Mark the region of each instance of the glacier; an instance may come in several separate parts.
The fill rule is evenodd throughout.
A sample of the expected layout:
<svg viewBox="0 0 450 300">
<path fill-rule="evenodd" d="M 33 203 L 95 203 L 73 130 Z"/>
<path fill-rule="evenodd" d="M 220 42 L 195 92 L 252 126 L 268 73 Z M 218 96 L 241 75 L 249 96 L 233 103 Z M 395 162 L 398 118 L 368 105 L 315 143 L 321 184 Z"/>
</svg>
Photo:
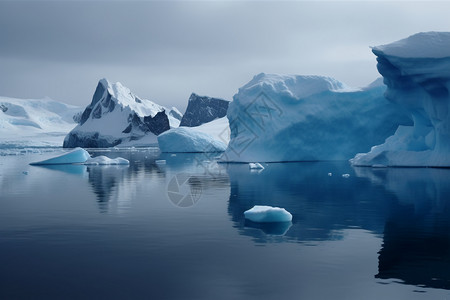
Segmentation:
<svg viewBox="0 0 450 300">
<path fill-rule="evenodd" d="M 118 146 L 122 144 L 130 145 L 137 144 L 141 146 L 157 145 L 157 140 L 156 136 L 165 131 L 170 129 L 171 126 L 169 118 L 166 112 L 166 108 L 149 100 L 143 99 L 137 96 L 119 82 L 115 83 L 111 83 L 106 79 L 101 79 L 98 84 L 91 102 L 86 108 L 79 118 L 79 123 L 66 137 L 64 141 L 63 147 L 68 148 L 78 147 L 93 148 L 100 148 Z M 178 119 L 176 117 L 179 111 L 172 108 L 172 126 L 177 126 Z"/>
<path fill-rule="evenodd" d="M 412 125 L 411 117 L 396 104 L 388 101 L 383 97 L 386 87 L 379 79 L 365 88 L 354 89 L 333 78 L 321 76 L 283 75 L 261 73 L 257 75 L 248 83 L 239 89 L 229 106 L 227 115 L 231 132 L 229 145 L 220 160 L 224 162 L 274 162 L 295 161 L 348 160 L 360 152 L 369 151 L 372 146 L 382 142 L 396 131 L 399 125 Z"/>
<path fill-rule="evenodd" d="M 81 107 L 70 105 L 47 98 L 41 99 L 21 99 L 5 97 L 0 97 L 0 148 L 10 148 L 43 147 L 61 147 L 65 136 L 77 125 L 74 119 L 82 110 Z"/>
<path fill-rule="evenodd" d="M 283 208 L 275 207 L 260 205 L 255 205 L 254 207 L 244 212 L 245 218 L 253 222 L 263 223 L 280 222 L 292 222 L 292 214 L 287 211 Z"/>
<path fill-rule="evenodd" d="M 396 42 L 384 45 L 373 47 L 372 51 L 377 57 L 377 69 L 382 76 L 387 87 L 385 95 L 388 100 L 401 106 L 406 112 L 412 116 L 413 126 L 400 126 L 395 133 L 377 146 L 374 146 L 368 153 L 359 153 L 349 161 L 355 166 L 374 166 L 381 165 L 385 166 L 432 167 L 450 167 L 450 92 L 450 32 L 422 32 Z"/>
</svg>

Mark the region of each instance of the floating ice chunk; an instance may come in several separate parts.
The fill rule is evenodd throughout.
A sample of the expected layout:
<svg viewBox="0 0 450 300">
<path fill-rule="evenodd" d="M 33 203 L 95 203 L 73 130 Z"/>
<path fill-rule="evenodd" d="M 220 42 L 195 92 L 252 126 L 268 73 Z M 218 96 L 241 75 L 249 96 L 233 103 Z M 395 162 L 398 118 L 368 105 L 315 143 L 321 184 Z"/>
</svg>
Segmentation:
<svg viewBox="0 0 450 300">
<path fill-rule="evenodd" d="M 89 153 L 85 150 L 82 148 L 77 148 L 69 152 L 53 158 L 38 162 L 31 163 L 30 165 L 43 165 L 64 164 L 68 164 L 83 163 L 87 161 L 90 157 Z"/>
<path fill-rule="evenodd" d="M 327 176 L 330 176 L 331 178 L 332 174 L 331 172 L 327 174 L 329 175 Z"/>
<path fill-rule="evenodd" d="M 24 175 L 28 175 L 28 171 L 24 171 L 22 172 Z"/>
<path fill-rule="evenodd" d="M 249 168 L 252 169 L 264 169 L 264 167 L 259 163 L 249 163 Z"/>
<path fill-rule="evenodd" d="M 387 168 L 387 166 L 383 164 L 375 164 L 371 166 L 373 167 L 371 168 Z"/>
<path fill-rule="evenodd" d="M 283 208 L 267 206 L 261 206 L 257 205 L 250 209 L 244 212 L 245 218 L 251 221 L 256 222 L 262 222 L 266 223 L 271 222 L 288 222 L 292 221 L 292 215 L 287 211 Z"/>
<path fill-rule="evenodd" d="M 155 160 L 155 163 L 158 164 L 166 164 L 166 160 Z"/>
<path fill-rule="evenodd" d="M 342 177 L 345 178 L 349 178 L 350 176 L 350 174 L 342 174 Z"/>
<path fill-rule="evenodd" d="M 129 165 L 129 161 L 126 159 L 120 157 L 113 159 L 109 158 L 105 156 L 97 156 L 99 157 L 90 158 L 85 162 L 83 163 L 86 165 Z"/>
</svg>

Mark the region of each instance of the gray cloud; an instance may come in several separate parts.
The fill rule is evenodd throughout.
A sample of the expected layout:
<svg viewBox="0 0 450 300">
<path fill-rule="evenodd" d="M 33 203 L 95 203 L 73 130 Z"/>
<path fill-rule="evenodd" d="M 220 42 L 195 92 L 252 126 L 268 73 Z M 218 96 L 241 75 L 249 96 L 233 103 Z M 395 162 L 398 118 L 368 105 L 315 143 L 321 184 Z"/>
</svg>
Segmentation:
<svg viewBox="0 0 450 300">
<path fill-rule="evenodd" d="M 66 2 L 0 2 L 0 95 L 32 98 L 46 96 L 77 105 L 85 105 L 89 102 L 98 79 L 105 77 L 113 81 L 120 81 L 140 96 L 168 106 L 175 105 L 183 109 L 191 92 L 230 99 L 237 89 L 259 72 L 331 75 L 353 86 L 366 85 L 378 76 L 375 59 L 368 46 L 392 42 L 417 32 L 433 30 L 449 31 L 450 23 L 447 14 L 450 9 L 450 3 L 442 2 L 313 2 Z"/>
</svg>

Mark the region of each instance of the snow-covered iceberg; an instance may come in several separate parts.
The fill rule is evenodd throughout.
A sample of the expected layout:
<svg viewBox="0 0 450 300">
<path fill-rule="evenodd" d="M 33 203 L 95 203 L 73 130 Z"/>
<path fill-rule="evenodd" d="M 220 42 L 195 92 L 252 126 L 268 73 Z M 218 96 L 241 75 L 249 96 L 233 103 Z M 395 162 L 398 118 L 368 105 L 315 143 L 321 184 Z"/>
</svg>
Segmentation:
<svg viewBox="0 0 450 300">
<path fill-rule="evenodd" d="M 195 127 L 189 127 L 181 126 L 163 133 L 158 136 L 158 141 L 159 147 L 162 152 L 224 152 L 229 142 L 229 125 L 227 117 L 223 117 Z"/>
<path fill-rule="evenodd" d="M 80 113 L 83 108 L 52 100 L 48 98 L 42 99 L 18 99 L 14 98 L 0 97 L 0 148 L 48 147 L 60 147 L 67 133 L 75 127 L 76 123 L 73 117 Z"/>
<path fill-rule="evenodd" d="M 58 156 L 42 161 L 31 163 L 31 165 L 49 165 L 70 164 L 85 163 L 87 160 L 91 158 L 88 152 L 85 150 L 81 148 L 76 148 L 76 149 Z"/>
<path fill-rule="evenodd" d="M 389 166 L 426 166 L 435 167 L 450 167 L 450 32 L 428 32 L 426 33 L 419 33 L 402 40 L 393 43 L 372 48 L 373 53 L 377 56 L 377 67 L 387 86 L 385 95 L 387 99 L 402 106 L 411 115 L 414 122 L 413 126 L 402 126 L 382 144 L 374 147 L 367 153 L 360 153 L 350 160 L 353 165 L 362 166 L 384 165 Z"/>
<path fill-rule="evenodd" d="M 227 115 L 231 131 L 231 139 L 221 160 L 231 162 L 269 162 L 292 161 L 337 160 L 351 159 L 356 153 L 370 150 L 371 146 L 381 142 L 394 133 L 399 124 L 413 124 L 408 116 L 395 104 L 388 102 L 383 95 L 386 88 L 379 80 L 363 89 L 351 89 L 344 84 L 332 78 L 319 76 L 273 75 L 261 73 L 240 89 L 229 106 Z"/>
<path fill-rule="evenodd" d="M 128 145 L 135 143 L 140 144 L 144 141 L 147 145 L 157 144 L 157 135 L 171 128 L 165 107 L 148 100 L 142 99 L 135 95 L 127 88 L 118 82 L 113 84 L 102 78 L 98 84 L 91 103 L 86 108 L 80 117 L 78 126 L 71 131 L 66 137 L 64 141 L 63 147 L 70 148 L 76 147 L 95 148 L 111 147 L 126 143 Z"/>
<path fill-rule="evenodd" d="M 276 222 L 292 222 L 292 214 L 287 211 L 283 208 L 268 206 L 259 205 L 255 205 L 254 207 L 244 212 L 245 218 L 253 222 L 261 222 L 265 223 Z"/>
<path fill-rule="evenodd" d="M 188 105 L 186 111 L 181 120 L 180 126 L 193 127 L 199 126 L 201 125 L 226 116 L 228 107 L 229 105 L 229 101 L 217 98 L 202 96 L 192 93 L 188 101 Z"/>
<path fill-rule="evenodd" d="M 177 127 L 179 128 L 172 129 L 158 136 L 158 141 L 161 152 L 223 152 L 226 148 L 226 144 L 219 140 L 214 139 L 211 135 L 202 132 L 188 127 Z"/>
</svg>

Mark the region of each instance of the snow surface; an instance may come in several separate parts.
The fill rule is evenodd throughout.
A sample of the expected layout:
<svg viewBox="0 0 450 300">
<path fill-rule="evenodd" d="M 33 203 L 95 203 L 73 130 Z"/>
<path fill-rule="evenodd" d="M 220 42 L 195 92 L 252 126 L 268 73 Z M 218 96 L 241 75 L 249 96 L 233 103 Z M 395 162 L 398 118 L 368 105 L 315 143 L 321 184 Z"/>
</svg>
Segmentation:
<svg viewBox="0 0 450 300">
<path fill-rule="evenodd" d="M 252 169 L 264 169 L 264 167 L 259 163 L 249 163 L 249 168 Z"/>
<path fill-rule="evenodd" d="M 406 58 L 443 58 L 450 57 L 450 32 L 421 32 L 404 39 L 389 44 L 372 47 L 373 51 L 377 53 L 383 53 L 384 56 L 392 56 Z"/>
<path fill-rule="evenodd" d="M 292 222 L 292 214 L 287 211 L 283 208 L 267 206 L 261 206 L 257 205 L 252 208 L 244 212 L 245 218 L 251 221 L 256 222 L 266 223 L 273 222 Z"/>
<path fill-rule="evenodd" d="M 112 159 L 105 156 L 98 156 L 93 158 L 89 158 L 82 164 L 87 165 L 129 165 L 129 161 L 127 159 L 119 157 L 117 158 Z"/>
<path fill-rule="evenodd" d="M 179 128 L 169 130 L 163 133 L 158 136 L 158 141 L 161 152 L 223 152 L 226 148 L 226 144 L 223 142 L 215 139 L 210 135 L 194 129 L 190 127 L 177 127 Z"/>
<path fill-rule="evenodd" d="M 159 149 L 163 152 L 224 152 L 230 139 L 229 123 L 227 118 L 223 117 L 201 125 L 196 127 L 188 127 L 182 126 L 165 132 L 158 136 Z"/>
<path fill-rule="evenodd" d="M 70 164 L 83 163 L 87 161 L 90 157 L 89 153 L 85 150 L 81 148 L 76 148 L 76 149 L 55 157 L 42 161 L 31 163 L 31 165 L 45 165 L 66 164 Z"/>
<path fill-rule="evenodd" d="M 330 77 L 290 75 L 275 75 L 262 73 L 256 76 L 239 90 L 230 104 L 227 115 L 231 131 L 231 139 L 220 161 L 229 162 L 267 162 L 333 160 L 344 160 L 352 158 L 357 152 L 369 151 L 372 146 L 382 142 L 395 131 L 399 124 L 412 124 L 410 117 L 394 104 L 388 102 L 383 95 L 386 87 L 378 80 L 365 89 L 355 90 Z"/>
<path fill-rule="evenodd" d="M 60 147 L 66 134 L 76 126 L 73 117 L 83 109 L 75 106 L 52 100 L 48 98 L 42 99 L 18 99 L 14 98 L 0 97 L 0 148 L 50 147 Z"/>
<path fill-rule="evenodd" d="M 358 153 L 350 162 L 356 166 L 374 166 L 378 165 L 389 166 L 444 167 L 450 167 L 450 33 L 429 32 L 414 35 L 408 38 L 394 43 L 373 48 L 373 52 L 377 57 L 379 71 L 384 78 L 387 88 L 385 95 L 387 99 L 402 106 L 406 112 L 412 115 L 413 126 L 400 126 L 394 134 L 386 139 L 384 143 L 374 147 L 367 153 Z"/>
</svg>

